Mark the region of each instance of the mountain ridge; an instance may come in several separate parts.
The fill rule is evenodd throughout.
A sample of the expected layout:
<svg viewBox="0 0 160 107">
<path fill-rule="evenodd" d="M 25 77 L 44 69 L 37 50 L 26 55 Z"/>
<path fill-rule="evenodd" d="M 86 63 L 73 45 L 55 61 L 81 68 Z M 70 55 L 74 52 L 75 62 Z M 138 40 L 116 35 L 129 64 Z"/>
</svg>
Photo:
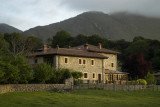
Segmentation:
<svg viewBox="0 0 160 107">
<path fill-rule="evenodd" d="M 108 14 L 101 12 L 97 12 L 93 11 L 91 12 L 85 12 L 74 17 L 55 23 L 43 26 L 38 26 L 30 29 L 23 32 L 22 35 L 30 35 L 37 36 L 41 38 L 45 41 L 50 37 L 54 36 L 56 33 L 57 32 L 61 30 L 65 30 L 71 34 L 73 36 L 77 36 L 78 34 L 82 34 L 90 36 L 90 35 L 97 34 L 110 40 L 115 40 L 124 39 L 128 41 L 131 41 L 134 37 L 139 36 L 140 36 L 151 39 L 155 39 L 160 40 L 160 18 L 156 18 L 148 17 L 137 14 L 133 14 L 125 12 L 116 13 L 112 14 Z"/>
<path fill-rule="evenodd" d="M 4 34 L 5 33 L 11 33 L 15 32 L 18 33 L 22 33 L 22 31 L 14 27 L 4 23 L 0 23 L 0 33 Z"/>
</svg>

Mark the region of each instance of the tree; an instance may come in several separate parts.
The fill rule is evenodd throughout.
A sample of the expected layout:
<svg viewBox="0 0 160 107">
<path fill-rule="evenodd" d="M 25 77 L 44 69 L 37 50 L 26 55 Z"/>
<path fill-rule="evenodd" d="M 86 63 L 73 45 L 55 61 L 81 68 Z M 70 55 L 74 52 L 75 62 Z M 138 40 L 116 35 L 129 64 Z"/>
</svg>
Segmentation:
<svg viewBox="0 0 160 107">
<path fill-rule="evenodd" d="M 155 84 L 155 82 L 154 75 L 149 72 L 148 72 L 146 76 L 145 75 L 145 80 L 146 80 L 148 85 Z"/>
<path fill-rule="evenodd" d="M 71 72 L 74 79 L 78 79 L 82 77 L 83 75 L 83 73 L 81 72 L 73 71 Z"/>
<path fill-rule="evenodd" d="M 67 46 L 71 45 L 71 43 L 73 39 L 69 33 L 63 30 L 58 32 L 57 32 L 55 36 L 53 36 L 52 43 L 52 47 L 56 47 L 58 45 L 61 47 L 69 47 Z"/>
<path fill-rule="evenodd" d="M 10 63 L 12 62 L 6 62 L 8 63 L 0 61 L 0 70 L 2 74 L 1 73 L 0 83 L 3 84 L 18 83 L 19 79 L 18 73 L 19 75 L 19 71 L 18 67 L 15 66 Z"/>
<path fill-rule="evenodd" d="M 13 62 L 13 65 L 17 67 L 19 69 L 19 73 L 18 77 L 19 75 L 19 79 L 18 83 L 29 83 L 29 81 L 33 79 L 32 73 L 33 75 L 32 69 L 26 62 L 26 58 L 22 56 L 19 56 L 16 61 Z"/>
<path fill-rule="evenodd" d="M 27 37 L 27 41 L 31 44 L 28 45 L 33 49 L 31 50 L 35 50 L 43 47 L 43 40 L 41 38 L 34 36 L 31 36 Z"/>
<path fill-rule="evenodd" d="M 146 61 L 145 61 L 142 53 L 138 54 L 136 54 L 126 57 L 126 59 L 123 65 L 122 66 L 122 71 L 124 72 L 128 72 L 130 77 L 133 79 L 136 79 L 134 78 L 138 77 L 142 79 L 146 76 L 148 72 L 151 67 L 151 63 L 149 63 Z"/>
<path fill-rule="evenodd" d="M 8 56 L 6 57 L 7 56 L 2 57 L 1 55 L 0 60 L 0 82 L 4 84 L 9 83 L 7 84 L 16 83 L 28 83 L 32 78 L 32 73 L 31 68 L 26 62 L 25 58 L 21 56 L 22 57 L 17 57 L 17 60 L 14 60 L 13 56 L 6 55 Z"/>
<path fill-rule="evenodd" d="M 45 63 L 43 63 L 36 65 L 33 69 L 33 77 L 36 82 L 41 83 L 46 83 L 46 81 L 49 81 L 53 75 L 54 69 L 55 68 L 53 68 L 49 65 Z"/>
<path fill-rule="evenodd" d="M 64 83 L 65 80 L 71 77 L 71 73 L 69 69 L 59 68 L 57 70 L 56 68 L 53 72 L 54 76 L 52 76 L 51 81 L 50 79 L 49 83 Z"/>
<path fill-rule="evenodd" d="M 88 41 L 89 39 L 88 43 L 94 45 L 98 45 L 98 43 L 102 43 L 103 44 L 106 39 L 101 37 L 102 36 L 100 36 L 96 34 L 93 35 L 88 37 Z"/>
<path fill-rule="evenodd" d="M 128 56 L 130 55 L 142 53 L 146 59 L 148 56 L 148 54 L 149 46 L 147 42 L 143 40 L 139 40 L 134 42 L 125 50 L 125 55 Z"/>
<path fill-rule="evenodd" d="M 88 36 L 81 34 L 80 34 L 75 37 L 74 38 L 72 42 L 72 46 L 76 46 L 81 45 L 87 43 L 88 43 Z"/>
<path fill-rule="evenodd" d="M 17 33 L 14 33 L 10 34 L 6 33 L 5 35 L 4 33 L 4 38 L 9 44 L 8 53 L 9 53 L 14 57 L 15 61 L 17 57 L 20 56 L 25 55 L 31 51 L 32 50 L 31 43 L 30 41 L 29 41 L 25 38 L 19 35 L 21 34 Z"/>
<path fill-rule="evenodd" d="M 0 35 L 0 50 L 8 49 L 8 45 L 9 45 L 5 40 L 3 35 L 1 33 Z"/>
<path fill-rule="evenodd" d="M 133 38 L 133 42 L 135 42 L 141 40 L 145 40 L 145 38 L 140 36 L 135 37 Z"/>
</svg>

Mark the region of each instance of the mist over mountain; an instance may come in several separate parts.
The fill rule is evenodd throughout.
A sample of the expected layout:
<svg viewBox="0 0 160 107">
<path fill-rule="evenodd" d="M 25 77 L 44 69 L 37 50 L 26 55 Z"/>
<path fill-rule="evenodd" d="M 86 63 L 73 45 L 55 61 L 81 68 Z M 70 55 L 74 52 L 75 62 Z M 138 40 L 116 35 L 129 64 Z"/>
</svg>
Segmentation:
<svg viewBox="0 0 160 107">
<path fill-rule="evenodd" d="M 11 33 L 15 32 L 18 33 L 22 33 L 22 31 L 16 28 L 6 24 L 2 23 L 0 23 L 0 33 L 4 34 L 5 33 Z"/>
<path fill-rule="evenodd" d="M 157 18 L 147 17 L 139 15 L 122 12 L 123 13 L 118 13 L 110 14 L 110 15 L 100 12 L 86 12 L 72 18 L 56 23 L 44 26 L 38 26 L 34 28 L 32 28 L 28 30 L 23 33 L 25 35 L 32 35 L 37 36 L 43 39 L 43 40 L 47 40 L 48 38 L 53 36 L 55 35 L 57 31 L 64 30 L 68 31 L 73 36 L 75 36 L 79 34 L 83 34 L 88 35 L 97 34 L 111 40 L 115 40 L 124 39 L 129 41 L 133 39 L 133 38 L 137 36 L 141 36 L 147 38 L 156 39 L 160 40 L 160 18 Z"/>
</svg>

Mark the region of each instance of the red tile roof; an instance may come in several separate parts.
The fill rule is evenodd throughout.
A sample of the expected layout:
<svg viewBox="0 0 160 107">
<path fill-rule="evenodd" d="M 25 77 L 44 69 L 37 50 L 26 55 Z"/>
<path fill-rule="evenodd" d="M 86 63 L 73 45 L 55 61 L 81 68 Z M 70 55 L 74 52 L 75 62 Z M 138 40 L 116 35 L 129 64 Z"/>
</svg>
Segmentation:
<svg viewBox="0 0 160 107">
<path fill-rule="evenodd" d="M 108 49 L 102 48 L 101 49 L 97 46 L 92 45 L 88 44 L 87 43 L 88 47 L 87 51 L 92 52 L 104 53 L 113 54 L 120 54 L 120 52 L 114 51 Z M 84 50 L 84 45 L 79 45 L 81 46 L 73 47 L 72 46 L 73 49 Z"/>
<path fill-rule="evenodd" d="M 73 49 L 63 48 L 50 48 L 49 50 L 48 48 L 46 52 L 42 51 L 40 52 L 35 52 L 27 56 L 39 56 L 54 55 L 58 55 L 71 56 L 86 57 L 92 58 L 96 58 L 107 59 L 108 57 L 102 55 L 95 52 L 90 52 L 82 50 Z"/>
</svg>

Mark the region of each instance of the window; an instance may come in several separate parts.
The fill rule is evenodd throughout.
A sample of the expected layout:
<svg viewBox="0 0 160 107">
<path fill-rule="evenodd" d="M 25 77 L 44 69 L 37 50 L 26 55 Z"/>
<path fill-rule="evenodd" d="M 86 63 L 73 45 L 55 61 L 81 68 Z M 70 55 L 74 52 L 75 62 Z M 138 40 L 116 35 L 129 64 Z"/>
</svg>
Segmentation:
<svg viewBox="0 0 160 107">
<path fill-rule="evenodd" d="M 118 75 L 117 73 L 117 80 L 119 80 Z"/>
<path fill-rule="evenodd" d="M 86 64 L 86 60 L 83 60 L 83 64 Z"/>
<path fill-rule="evenodd" d="M 95 73 L 93 73 L 93 78 L 95 78 Z"/>
<path fill-rule="evenodd" d="M 65 63 L 68 63 L 68 58 L 65 58 Z"/>
<path fill-rule="evenodd" d="M 35 59 L 34 62 L 36 65 L 38 63 L 38 59 Z"/>
<path fill-rule="evenodd" d="M 88 78 L 88 77 L 87 73 L 84 73 L 84 78 Z"/>
<path fill-rule="evenodd" d="M 111 63 L 111 67 L 114 67 L 114 63 Z"/>
<path fill-rule="evenodd" d="M 82 62 L 80 58 L 79 60 L 79 64 L 82 64 Z"/>
<path fill-rule="evenodd" d="M 94 65 L 94 60 L 91 60 L 91 65 Z"/>
</svg>

